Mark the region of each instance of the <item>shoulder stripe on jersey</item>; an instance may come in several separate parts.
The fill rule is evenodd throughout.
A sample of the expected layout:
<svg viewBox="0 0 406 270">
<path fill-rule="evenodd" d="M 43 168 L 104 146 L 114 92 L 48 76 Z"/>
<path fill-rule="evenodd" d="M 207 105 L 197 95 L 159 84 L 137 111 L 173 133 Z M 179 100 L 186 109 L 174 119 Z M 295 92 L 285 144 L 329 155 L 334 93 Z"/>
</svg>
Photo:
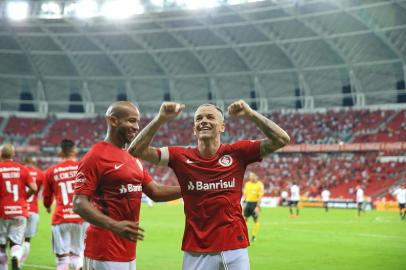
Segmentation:
<svg viewBox="0 0 406 270">
<path fill-rule="evenodd" d="M 160 149 L 161 153 L 161 157 L 159 162 L 158 165 L 163 166 L 167 166 L 169 162 L 169 151 L 168 147 L 163 147 L 161 148 Z"/>
</svg>

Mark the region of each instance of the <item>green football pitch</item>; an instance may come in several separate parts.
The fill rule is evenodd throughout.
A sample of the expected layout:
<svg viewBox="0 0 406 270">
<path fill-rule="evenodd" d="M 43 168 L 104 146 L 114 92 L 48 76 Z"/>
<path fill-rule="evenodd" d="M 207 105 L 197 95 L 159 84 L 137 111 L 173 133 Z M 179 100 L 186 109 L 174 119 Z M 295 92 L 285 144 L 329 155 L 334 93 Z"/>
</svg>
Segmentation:
<svg viewBox="0 0 406 270">
<path fill-rule="evenodd" d="M 303 269 L 322 270 L 336 269 L 341 270 L 351 269 L 356 270 L 406 270 L 406 220 L 400 220 L 397 212 L 381 212 L 371 211 L 358 218 L 355 210 L 339 210 L 333 209 L 327 214 L 322 209 L 306 208 L 302 209 L 299 218 L 289 218 L 288 208 L 264 208 L 260 215 L 261 227 L 257 240 L 249 248 L 251 270 L 270 270 L 274 269 L 293 270 Z M 141 212 L 141 224 L 145 231 L 145 240 L 138 243 L 137 258 L 137 270 L 163 269 L 172 270 L 181 269 L 182 255 L 180 248 L 184 223 L 183 208 L 179 205 L 156 204 L 151 209 L 143 205 Z M 37 236 L 32 240 L 30 257 L 23 268 L 28 270 L 55 269 L 55 261 L 51 248 L 51 238 L 50 215 L 42 211 L 39 231 Z M 252 221 L 249 222 L 249 230 L 251 233 Z M 103 239 L 100 239 L 99 245 L 103 245 Z"/>
</svg>

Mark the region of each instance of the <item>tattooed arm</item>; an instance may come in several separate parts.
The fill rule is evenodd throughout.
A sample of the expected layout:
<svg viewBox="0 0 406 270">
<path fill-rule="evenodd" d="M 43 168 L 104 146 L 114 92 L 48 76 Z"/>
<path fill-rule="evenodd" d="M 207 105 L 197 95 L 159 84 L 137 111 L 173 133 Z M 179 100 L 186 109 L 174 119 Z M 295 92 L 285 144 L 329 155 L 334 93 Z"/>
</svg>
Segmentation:
<svg viewBox="0 0 406 270">
<path fill-rule="evenodd" d="M 257 126 L 264 134 L 268 138 L 261 141 L 260 152 L 261 157 L 264 157 L 269 154 L 286 145 L 290 142 L 290 138 L 288 134 L 281 128 L 275 123 L 261 114 L 252 109 L 246 102 L 242 100 L 237 101 L 232 103 L 228 108 L 228 113 L 232 116 L 242 117 L 246 117 L 253 121 Z"/>
</svg>

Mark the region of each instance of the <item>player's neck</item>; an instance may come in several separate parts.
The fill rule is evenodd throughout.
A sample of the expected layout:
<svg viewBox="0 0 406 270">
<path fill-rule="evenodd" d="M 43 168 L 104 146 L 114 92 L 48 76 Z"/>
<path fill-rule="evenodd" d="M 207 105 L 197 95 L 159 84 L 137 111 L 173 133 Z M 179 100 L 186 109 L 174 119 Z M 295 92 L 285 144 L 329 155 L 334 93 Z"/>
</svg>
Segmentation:
<svg viewBox="0 0 406 270">
<path fill-rule="evenodd" d="M 198 140 L 198 150 L 201 156 L 204 157 L 211 157 L 215 155 L 219 148 L 221 144 L 220 139 L 218 136 L 217 138 L 210 140 Z"/>
<path fill-rule="evenodd" d="M 106 137 L 104 141 L 108 142 L 108 143 L 112 144 L 121 149 L 124 149 L 126 147 L 126 143 L 121 141 L 120 139 L 114 136 L 110 135 L 106 136 Z"/>
<path fill-rule="evenodd" d="M 66 156 L 68 157 L 63 157 L 63 160 L 66 161 L 77 161 L 77 160 L 76 156 Z"/>
</svg>

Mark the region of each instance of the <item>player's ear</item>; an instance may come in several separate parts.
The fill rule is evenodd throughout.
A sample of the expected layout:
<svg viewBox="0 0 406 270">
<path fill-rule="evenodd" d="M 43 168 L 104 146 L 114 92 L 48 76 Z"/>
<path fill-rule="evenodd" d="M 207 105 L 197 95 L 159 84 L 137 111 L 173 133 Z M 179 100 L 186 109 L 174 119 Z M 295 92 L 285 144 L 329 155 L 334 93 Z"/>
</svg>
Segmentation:
<svg viewBox="0 0 406 270">
<path fill-rule="evenodd" d="M 220 133 L 224 133 L 225 131 L 225 125 L 223 120 L 220 125 Z"/>
<path fill-rule="evenodd" d="M 197 136 L 195 135 L 197 135 L 196 128 L 197 127 L 193 126 L 193 135 Z"/>
<path fill-rule="evenodd" d="M 113 127 L 117 127 L 118 125 L 118 118 L 115 116 L 111 116 L 108 118 L 108 122 L 109 121 L 111 126 Z"/>
</svg>

